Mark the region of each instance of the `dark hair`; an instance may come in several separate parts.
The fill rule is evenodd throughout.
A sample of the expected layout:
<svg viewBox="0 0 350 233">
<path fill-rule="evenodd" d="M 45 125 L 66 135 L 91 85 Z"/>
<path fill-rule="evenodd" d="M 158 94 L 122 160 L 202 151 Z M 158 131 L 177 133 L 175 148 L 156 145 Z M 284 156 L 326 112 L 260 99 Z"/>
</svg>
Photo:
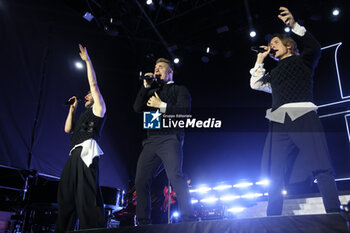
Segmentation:
<svg viewBox="0 0 350 233">
<path fill-rule="evenodd" d="M 283 45 L 287 47 L 288 46 L 292 47 L 291 48 L 291 53 L 294 55 L 299 55 L 299 50 L 298 50 L 296 42 L 289 36 L 285 34 L 281 34 L 277 33 L 275 34 L 273 34 L 269 43 L 270 44 L 272 39 L 276 37 L 280 39 Z"/>
<path fill-rule="evenodd" d="M 165 64 L 169 64 L 168 65 L 171 70 L 174 70 L 174 66 L 172 62 L 170 60 L 163 58 L 159 58 L 156 60 L 156 64 L 162 62 L 167 63 Z"/>
</svg>

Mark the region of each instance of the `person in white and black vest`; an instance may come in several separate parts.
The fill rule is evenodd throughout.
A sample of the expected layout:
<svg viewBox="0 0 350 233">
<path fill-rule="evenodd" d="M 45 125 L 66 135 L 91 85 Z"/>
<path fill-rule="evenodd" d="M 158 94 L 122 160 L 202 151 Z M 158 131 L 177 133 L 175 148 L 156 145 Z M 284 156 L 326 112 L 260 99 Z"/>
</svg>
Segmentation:
<svg viewBox="0 0 350 233">
<path fill-rule="evenodd" d="M 258 53 L 255 65 L 250 71 L 251 76 L 250 85 L 252 89 L 264 91 L 272 94 L 272 108 L 267 110 L 266 116 L 270 121 L 270 129 L 266 141 L 262 161 L 262 174 L 270 180 L 267 215 L 281 215 L 283 207 L 283 197 L 282 190 L 287 182 L 306 180 L 307 176 L 317 179 L 317 185 L 322 196 L 325 209 L 327 213 L 340 211 L 340 204 L 333 171 L 329 157 L 328 149 L 323 127 L 316 112 L 317 107 L 313 102 L 313 75 L 321 53 L 320 44 L 305 28 L 297 23 L 288 9 L 284 7 L 279 7 L 280 12 L 278 16 L 284 23 L 290 27 L 302 46 L 300 55 L 295 41 L 287 35 L 275 34 L 270 41 L 268 46 L 259 46 L 266 51 Z M 278 61 L 278 65 L 267 74 L 262 61 L 269 55 Z"/>
<path fill-rule="evenodd" d="M 151 224 L 151 217 L 150 186 L 153 178 L 161 166 L 164 166 L 167 176 L 177 195 L 181 217 L 183 221 L 190 221 L 194 220 L 192 206 L 190 202 L 190 196 L 185 176 L 182 170 L 184 131 L 183 129 L 149 129 L 147 132 L 147 138 L 142 142 L 143 148 L 138 160 L 135 180 L 137 201 L 136 213 L 138 224 L 143 225 Z M 191 97 L 186 87 L 181 85 L 174 84 L 173 77 L 173 64 L 168 60 L 160 57 L 156 62 L 154 73 L 148 73 L 144 75 L 151 77 L 148 79 L 144 79 L 144 83 L 138 93 L 133 107 L 136 112 L 149 111 L 159 111 L 166 114 L 189 114 L 191 106 Z"/>
<path fill-rule="evenodd" d="M 55 227 L 55 232 L 64 232 L 73 230 L 76 224 L 77 217 L 79 220 L 79 229 L 102 228 L 106 226 L 104 211 L 103 201 L 99 184 L 99 164 L 98 166 L 99 156 L 104 153 L 99 146 L 98 143 L 106 117 L 106 105 L 98 87 L 95 72 L 91 61 L 87 52 L 86 48 L 79 45 L 81 59 L 86 62 L 88 80 L 90 88 L 89 92 L 85 97 L 85 105 L 86 109 L 74 123 L 74 114 L 77 107 L 78 100 L 75 96 L 71 97 L 69 101 L 74 100 L 70 106 L 68 115 L 65 124 L 65 133 L 72 133 L 71 140 L 70 155 L 62 171 L 57 196 L 59 208 L 58 215 Z"/>
</svg>

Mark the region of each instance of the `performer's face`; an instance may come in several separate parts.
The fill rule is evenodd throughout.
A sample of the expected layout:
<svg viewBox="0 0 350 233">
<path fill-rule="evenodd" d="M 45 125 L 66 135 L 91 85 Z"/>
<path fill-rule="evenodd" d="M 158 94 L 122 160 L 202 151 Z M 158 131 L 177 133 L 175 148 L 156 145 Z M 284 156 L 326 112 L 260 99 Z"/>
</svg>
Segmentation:
<svg viewBox="0 0 350 233">
<path fill-rule="evenodd" d="M 282 42 L 280 38 L 276 37 L 274 37 L 270 42 L 270 48 L 276 51 L 275 55 L 274 56 L 277 60 L 281 60 L 285 58 L 291 54 L 290 49 L 289 47 L 285 46 Z"/>
<path fill-rule="evenodd" d="M 92 106 L 94 102 L 93 98 L 91 93 L 90 92 L 84 97 L 85 101 L 85 107 L 87 108 L 92 107 Z"/>
<path fill-rule="evenodd" d="M 166 83 L 167 82 L 172 80 L 172 74 L 173 72 L 167 63 L 163 62 L 158 62 L 155 67 L 155 68 L 154 72 L 156 76 L 160 75 L 160 80 Z"/>
</svg>

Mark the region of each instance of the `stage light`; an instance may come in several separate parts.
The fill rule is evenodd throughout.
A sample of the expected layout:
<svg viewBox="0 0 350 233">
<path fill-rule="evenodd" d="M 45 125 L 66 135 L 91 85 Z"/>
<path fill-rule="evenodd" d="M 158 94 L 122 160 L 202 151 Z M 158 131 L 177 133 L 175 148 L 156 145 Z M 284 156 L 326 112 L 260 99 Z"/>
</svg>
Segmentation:
<svg viewBox="0 0 350 233">
<path fill-rule="evenodd" d="M 83 18 L 90 22 L 91 22 L 91 21 L 94 17 L 90 12 L 86 12 L 83 16 Z"/>
<path fill-rule="evenodd" d="M 265 179 L 266 180 L 262 180 L 255 183 L 257 185 L 268 186 L 269 184 L 269 180 Z"/>
<path fill-rule="evenodd" d="M 174 213 L 173 211 L 172 217 L 176 218 L 180 216 L 179 212 L 175 211 Z"/>
<path fill-rule="evenodd" d="M 180 60 L 178 59 L 180 58 L 175 58 L 174 61 L 175 64 L 178 64 Z"/>
<path fill-rule="evenodd" d="M 249 194 L 242 195 L 241 198 L 245 198 L 250 199 L 259 197 L 263 196 L 263 193 L 247 193 Z"/>
<path fill-rule="evenodd" d="M 246 209 L 243 207 L 233 207 L 229 209 L 226 211 L 233 213 L 238 213 L 243 211 Z"/>
<path fill-rule="evenodd" d="M 282 190 L 282 194 L 285 195 L 287 195 L 287 191 L 286 190 Z"/>
<path fill-rule="evenodd" d="M 290 32 L 290 28 L 288 26 L 284 28 L 284 30 L 287 34 L 288 33 Z"/>
<path fill-rule="evenodd" d="M 206 52 L 207 53 L 211 52 L 210 51 L 210 47 L 207 47 Z"/>
<path fill-rule="evenodd" d="M 194 204 L 198 203 L 198 200 L 194 199 L 193 200 L 192 198 L 191 203 Z"/>
<path fill-rule="evenodd" d="M 241 198 L 240 197 L 239 195 L 228 195 L 220 197 L 220 200 L 223 201 L 231 201 L 237 199 Z"/>
<path fill-rule="evenodd" d="M 334 16 L 338 16 L 340 14 L 340 10 L 337 8 L 336 8 L 332 10 L 332 15 Z"/>
<path fill-rule="evenodd" d="M 207 197 L 209 198 L 205 198 L 201 200 L 200 201 L 200 202 L 205 203 L 214 203 L 219 200 L 217 199 L 219 198 L 213 197 Z"/>
<path fill-rule="evenodd" d="M 268 196 L 269 195 L 266 191 L 266 193 L 264 193 L 264 196 Z"/>
<path fill-rule="evenodd" d="M 256 36 L 256 32 L 253 30 L 249 32 L 251 33 L 249 34 L 251 38 L 254 38 Z"/>
<path fill-rule="evenodd" d="M 147 0 L 146 3 L 148 5 L 150 5 L 154 2 L 151 0 Z"/>
<path fill-rule="evenodd" d="M 209 187 L 199 187 L 201 188 L 193 189 L 189 190 L 190 193 L 195 193 L 196 192 L 201 193 L 205 193 L 213 189 Z"/>
<path fill-rule="evenodd" d="M 215 187 L 214 186 L 213 190 L 224 190 L 232 188 L 232 185 L 219 185 Z"/>
<path fill-rule="evenodd" d="M 246 182 L 244 183 L 240 183 L 233 185 L 233 187 L 238 188 L 245 188 L 253 185 L 254 184 L 250 182 Z"/>
<path fill-rule="evenodd" d="M 83 67 L 84 67 L 82 63 L 77 61 L 76 63 L 75 61 L 75 67 L 78 69 L 83 69 Z"/>
</svg>

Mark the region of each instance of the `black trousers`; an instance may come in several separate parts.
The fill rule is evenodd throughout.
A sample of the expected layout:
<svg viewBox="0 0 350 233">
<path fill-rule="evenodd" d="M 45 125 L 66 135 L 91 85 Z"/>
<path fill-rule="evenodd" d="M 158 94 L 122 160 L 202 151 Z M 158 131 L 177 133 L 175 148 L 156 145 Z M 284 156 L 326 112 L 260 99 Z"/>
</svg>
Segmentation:
<svg viewBox="0 0 350 233">
<path fill-rule="evenodd" d="M 183 139 L 179 138 L 175 135 L 155 135 L 149 137 L 143 141 L 143 149 L 138 160 L 137 167 L 135 185 L 136 183 L 136 191 L 137 199 L 136 214 L 139 223 L 150 223 L 151 204 L 150 195 L 150 188 L 152 179 L 155 174 L 163 164 L 168 178 L 175 191 L 177 198 L 181 216 L 184 221 L 193 218 L 192 206 L 190 202 L 190 196 L 186 179 L 182 171 L 182 163 L 183 155 L 182 153 Z"/>
<path fill-rule="evenodd" d="M 329 157 L 328 149 L 322 125 L 316 113 L 312 111 L 293 121 L 287 115 L 283 124 L 271 122 L 271 131 L 267 137 L 271 137 L 270 143 L 269 172 L 270 185 L 269 188 L 269 197 L 267 211 L 267 216 L 276 215 L 281 215 L 283 207 L 283 199 L 282 190 L 284 186 L 288 157 L 294 151 L 299 151 L 298 156 L 302 156 L 303 164 L 297 168 L 301 172 L 309 170 L 311 175 L 318 180 L 317 184 L 321 194 L 326 212 L 338 212 L 340 204 Z"/>
<path fill-rule="evenodd" d="M 86 165 L 80 157 L 82 147 L 79 147 L 74 150 L 66 163 L 61 175 L 58 191 L 58 196 L 57 194 L 59 209 L 55 228 L 55 232 L 64 232 L 73 230 L 76 223 L 77 217 L 79 220 L 80 229 L 84 229 L 104 227 L 106 226 L 104 215 L 103 201 L 99 184 L 99 176 L 98 157 L 95 157 L 92 164 L 88 167 Z"/>
</svg>

